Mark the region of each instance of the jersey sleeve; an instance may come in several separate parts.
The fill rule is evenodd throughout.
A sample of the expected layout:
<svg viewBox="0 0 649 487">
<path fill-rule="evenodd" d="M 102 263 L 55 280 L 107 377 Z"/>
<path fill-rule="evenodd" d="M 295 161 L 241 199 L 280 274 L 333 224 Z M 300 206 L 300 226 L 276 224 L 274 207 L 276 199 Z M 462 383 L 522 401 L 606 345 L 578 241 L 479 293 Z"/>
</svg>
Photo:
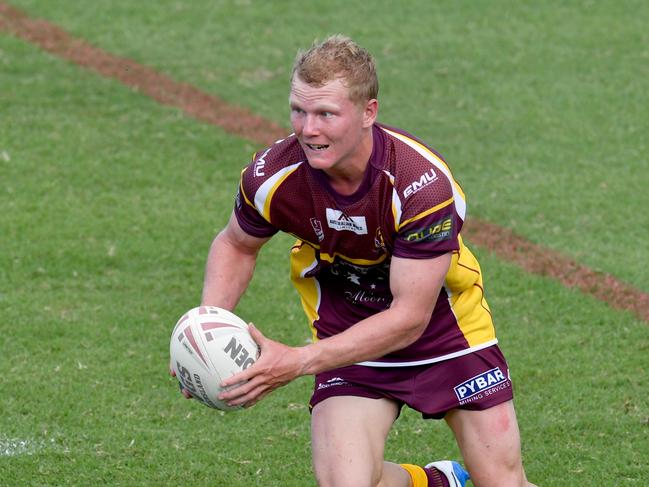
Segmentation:
<svg viewBox="0 0 649 487">
<path fill-rule="evenodd" d="M 459 249 L 459 243 L 458 236 L 462 221 L 456 210 L 454 195 L 450 181 L 443 176 L 432 184 L 428 185 L 416 193 L 407 197 L 403 203 L 402 208 L 401 218 L 398 224 L 393 253 L 397 257 L 422 259 L 435 257 Z"/>
<path fill-rule="evenodd" d="M 251 185 L 251 180 L 249 176 L 251 172 L 250 165 L 243 170 L 241 174 L 238 192 L 236 196 L 234 212 L 238 222 L 242 229 L 250 235 L 260 238 L 265 238 L 273 236 L 279 230 L 264 218 L 255 207 L 253 199 L 254 189 Z"/>
</svg>

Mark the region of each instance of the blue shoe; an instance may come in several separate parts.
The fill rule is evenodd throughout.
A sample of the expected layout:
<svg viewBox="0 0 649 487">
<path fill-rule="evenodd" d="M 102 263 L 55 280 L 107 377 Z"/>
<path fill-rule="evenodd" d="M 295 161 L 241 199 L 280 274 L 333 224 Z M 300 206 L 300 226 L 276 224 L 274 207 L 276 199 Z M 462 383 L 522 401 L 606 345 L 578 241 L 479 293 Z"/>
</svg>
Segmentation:
<svg viewBox="0 0 649 487">
<path fill-rule="evenodd" d="M 445 475 L 451 487 L 465 487 L 466 483 L 470 478 L 469 474 L 458 462 L 452 461 L 440 461 L 427 464 L 424 468 L 429 468 L 433 467 Z"/>
</svg>

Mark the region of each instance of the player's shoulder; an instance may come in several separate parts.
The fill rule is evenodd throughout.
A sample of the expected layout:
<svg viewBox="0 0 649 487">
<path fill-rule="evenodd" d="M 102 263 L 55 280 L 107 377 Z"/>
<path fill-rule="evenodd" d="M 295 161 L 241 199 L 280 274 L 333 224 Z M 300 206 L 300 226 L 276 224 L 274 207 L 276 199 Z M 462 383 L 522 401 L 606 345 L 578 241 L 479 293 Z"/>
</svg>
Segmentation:
<svg viewBox="0 0 649 487">
<path fill-rule="evenodd" d="M 405 158 L 407 163 L 424 165 L 432 163 L 446 165 L 446 162 L 441 154 L 430 145 L 418 137 L 402 129 L 382 124 L 379 124 L 379 128 L 383 131 L 391 142 L 397 159 L 401 159 Z M 406 166 L 409 164 L 398 164 L 401 166 Z"/>
<path fill-rule="evenodd" d="M 247 198 L 252 198 L 262 188 L 274 185 L 279 180 L 286 180 L 286 176 L 289 175 L 305 161 L 306 157 L 294 135 L 291 135 L 286 138 L 278 141 L 270 147 L 267 147 L 254 153 L 251 161 L 242 171 L 240 185 L 240 189 Z"/>
<path fill-rule="evenodd" d="M 305 156 L 295 136 L 292 134 L 284 139 L 279 140 L 272 145 L 254 153 L 251 161 L 247 167 L 246 171 L 250 177 L 261 178 L 266 178 L 285 168 L 305 160 Z"/>
<path fill-rule="evenodd" d="M 440 186 L 451 186 L 453 182 L 451 171 L 440 153 L 419 138 L 404 130 L 384 125 L 379 125 L 390 142 L 392 154 L 388 166 L 388 170 L 394 178 L 394 185 L 403 200 L 426 187 L 430 190 L 434 188 L 438 191 Z"/>
</svg>

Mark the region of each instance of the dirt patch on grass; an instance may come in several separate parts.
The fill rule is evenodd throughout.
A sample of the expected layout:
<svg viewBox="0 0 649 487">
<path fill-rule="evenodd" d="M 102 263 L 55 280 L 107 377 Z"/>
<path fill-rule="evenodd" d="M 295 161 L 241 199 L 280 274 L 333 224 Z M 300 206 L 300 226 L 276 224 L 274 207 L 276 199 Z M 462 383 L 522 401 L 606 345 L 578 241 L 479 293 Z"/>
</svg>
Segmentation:
<svg viewBox="0 0 649 487">
<path fill-rule="evenodd" d="M 490 251 L 503 260 L 514 263 L 528 272 L 557 280 L 566 287 L 575 288 L 598 299 L 619 310 L 630 311 L 643 320 L 649 323 L 649 295 L 605 273 L 597 272 L 553 250 L 531 242 L 516 234 L 511 230 L 483 220 L 469 219 L 462 232 L 467 240 Z"/>
<path fill-rule="evenodd" d="M 82 39 L 75 38 L 57 26 L 47 21 L 31 18 L 19 10 L 0 1 L 0 29 L 39 46 L 46 51 L 106 77 L 118 80 L 163 104 L 179 108 L 189 116 L 220 127 L 227 132 L 266 145 L 286 136 L 287 130 L 272 122 L 258 116 L 246 109 L 228 103 L 216 96 L 208 94 L 189 84 L 176 82 L 163 74 L 132 60 L 114 55 L 93 46 Z"/>
<path fill-rule="evenodd" d="M 243 108 L 231 104 L 214 95 L 208 94 L 189 84 L 177 82 L 161 73 L 129 59 L 113 55 L 69 34 L 50 22 L 31 18 L 19 10 L 0 1 L 0 30 L 39 46 L 46 51 L 106 77 L 118 80 L 163 104 L 179 108 L 189 116 L 221 128 L 228 133 L 248 139 L 264 146 L 286 136 L 286 129 Z M 632 312 L 644 321 L 649 322 L 649 295 L 607 274 L 596 272 L 552 250 L 533 243 L 507 229 L 486 221 L 473 219 L 468 221 L 463 233 L 468 241 L 493 253 L 503 260 L 514 263 L 528 272 L 557 280 L 567 287 L 575 288 L 604 302 L 616 309 Z"/>
</svg>

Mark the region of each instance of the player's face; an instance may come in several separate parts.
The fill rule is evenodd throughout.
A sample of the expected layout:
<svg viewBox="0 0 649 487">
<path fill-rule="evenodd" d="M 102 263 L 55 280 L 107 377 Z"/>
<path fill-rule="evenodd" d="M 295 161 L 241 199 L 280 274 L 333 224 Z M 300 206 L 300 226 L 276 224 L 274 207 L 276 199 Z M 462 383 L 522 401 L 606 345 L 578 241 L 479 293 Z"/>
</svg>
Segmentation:
<svg viewBox="0 0 649 487">
<path fill-rule="evenodd" d="M 372 143 L 371 127 L 376 117 L 377 101 L 372 100 L 363 106 L 349 100 L 348 88 L 338 78 L 320 87 L 310 86 L 296 76 L 292 79 L 289 101 L 291 112 L 291 122 L 294 132 L 312 167 L 323 170 L 333 176 L 340 172 L 348 172 L 351 168 L 364 169 L 371 153 Z"/>
</svg>

